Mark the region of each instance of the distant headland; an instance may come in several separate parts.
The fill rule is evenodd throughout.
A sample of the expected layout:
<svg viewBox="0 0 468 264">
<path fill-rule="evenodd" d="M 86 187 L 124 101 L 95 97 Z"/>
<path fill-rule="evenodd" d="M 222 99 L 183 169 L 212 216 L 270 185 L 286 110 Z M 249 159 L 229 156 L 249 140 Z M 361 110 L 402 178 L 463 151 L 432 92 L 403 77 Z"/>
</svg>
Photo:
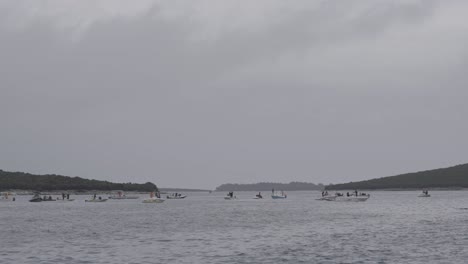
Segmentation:
<svg viewBox="0 0 468 264">
<path fill-rule="evenodd" d="M 261 183 L 245 184 L 223 184 L 217 187 L 215 191 L 270 191 L 273 189 L 287 191 L 315 190 L 324 190 L 324 184 L 318 184 L 303 182 L 278 183 L 266 182 L 259 182 Z"/>
<path fill-rule="evenodd" d="M 159 190 L 154 183 L 148 182 L 143 184 L 131 183 L 114 183 L 107 181 L 103 181 L 80 178 L 81 177 L 72 177 L 52 174 L 44 175 L 37 175 L 20 172 L 9 172 L 0 170 L 0 191 L 11 190 L 21 190 L 44 191 L 56 191 L 63 190 L 84 191 L 82 192 L 95 190 L 100 191 L 110 191 L 114 190 L 131 191 L 150 192 Z"/>
<path fill-rule="evenodd" d="M 366 189 L 370 190 L 377 189 L 411 189 L 434 188 L 453 189 L 468 188 L 468 164 L 464 164 L 450 167 L 404 174 L 362 181 L 339 184 L 334 184 L 326 186 L 326 190 L 343 190 Z"/>
</svg>

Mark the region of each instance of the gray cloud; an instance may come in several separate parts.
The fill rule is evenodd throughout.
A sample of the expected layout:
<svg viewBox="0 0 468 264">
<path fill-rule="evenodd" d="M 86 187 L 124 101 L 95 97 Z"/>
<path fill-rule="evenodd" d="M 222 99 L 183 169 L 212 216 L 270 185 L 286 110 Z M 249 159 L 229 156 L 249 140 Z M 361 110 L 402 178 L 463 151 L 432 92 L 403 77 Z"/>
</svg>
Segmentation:
<svg viewBox="0 0 468 264">
<path fill-rule="evenodd" d="M 18 4 L 7 1 L 0 3 L 0 25 L 0 116 L 2 132 L 0 139 L 0 168 L 42 173 L 54 173 L 120 181 L 153 181 L 163 186 L 212 187 L 225 182 L 285 181 L 296 180 L 327 183 L 363 179 L 466 162 L 465 138 L 468 126 L 462 121 L 468 110 L 464 102 L 468 56 L 465 12 L 468 6 L 464 1 L 363 0 L 359 1 L 257 1 L 242 5 L 236 1 L 201 1 L 199 5 L 182 1 L 148 1 L 128 9 L 123 2 L 100 2 L 102 8 L 96 11 L 77 1 L 68 2 L 79 13 L 71 15 L 70 8 L 56 0 L 39 7 L 32 2 Z"/>
</svg>

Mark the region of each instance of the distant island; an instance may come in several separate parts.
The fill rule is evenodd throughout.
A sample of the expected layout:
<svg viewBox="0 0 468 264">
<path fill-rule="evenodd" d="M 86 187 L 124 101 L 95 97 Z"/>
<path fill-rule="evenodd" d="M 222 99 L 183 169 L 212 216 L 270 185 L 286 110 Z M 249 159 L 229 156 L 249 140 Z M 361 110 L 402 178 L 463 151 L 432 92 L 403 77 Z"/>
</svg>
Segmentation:
<svg viewBox="0 0 468 264">
<path fill-rule="evenodd" d="M 362 181 L 339 184 L 335 184 L 326 186 L 326 190 L 343 190 L 366 189 L 370 190 L 375 189 L 411 189 L 434 188 L 468 188 L 468 164 L 464 164 L 450 167 L 404 174 Z"/>
<path fill-rule="evenodd" d="M 270 191 L 273 189 L 277 190 L 290 191 L 313 190 L 320 190 L 324 189 L 324 184 L 316 184 L 304 182 L 277 183 L 267 182 L 259 182 L 261 183 L 247 184 L 223 184 L 217 187 L 215 191 Z"/>
<path fill-rule="evenodd" d="M 113 182 L 95 180 L 51 174 L 47 175 L 37 175 L 20 172 L 9 172 L 0 170 L 0 191 L 11 190 L 22 190 L 45 191 L 70 190 L 79 191 L 89 191 L 93 190 L 106 191 L 118 190 L 127 191 L 135 191 L 148 192 L 157 191 L 158 189 L 156 185 L 150 182 L 142 184 L 132 183 L 111 183 Z"/>
</svg>

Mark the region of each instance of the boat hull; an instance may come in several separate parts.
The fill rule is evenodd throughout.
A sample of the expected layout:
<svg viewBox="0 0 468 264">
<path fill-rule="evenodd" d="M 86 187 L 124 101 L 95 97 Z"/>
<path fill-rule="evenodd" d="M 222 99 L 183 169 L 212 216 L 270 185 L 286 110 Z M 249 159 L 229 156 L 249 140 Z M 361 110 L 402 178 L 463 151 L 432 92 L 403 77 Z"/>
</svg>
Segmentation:
<svg viewBox="0 0 468 264">
<path fill-rule="evenodd" d="M 287 197 L 288 196 L 284 196 L 272 195 L 272 197 L 271 195 L 272 199 L 286 199 Z"/>
<path fill-rule="evenodd" d="M 427 194 L 428 195 L 424 194 L 421 194 L 417 196 L 420 197 L 431 197 L 431 195 Z"/>
</svg>

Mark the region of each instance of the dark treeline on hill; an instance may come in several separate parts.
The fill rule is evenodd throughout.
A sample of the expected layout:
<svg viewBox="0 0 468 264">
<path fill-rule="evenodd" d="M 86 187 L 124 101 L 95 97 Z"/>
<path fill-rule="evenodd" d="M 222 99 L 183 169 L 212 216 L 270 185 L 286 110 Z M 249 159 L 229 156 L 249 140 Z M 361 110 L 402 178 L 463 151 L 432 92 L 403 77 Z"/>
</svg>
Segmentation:
<svg viewBox="0 0 468 264">
<path fill-rule="evenodd" d="M 317 184 L 302 182 L 279 183 L 261 182 L 262 183 L 248 184 L 223 184 L 216 188 L 216 191 L 271 191 L 272 189 L 279 190 L 288 191 L 311 190 L 320 190 L 324 188 L 323 184 Z"/>
<path fill-rule="evenodd" d="M 150 182 L 142 184 L 130 183 L 113 183 L 106 181 L 93 180 L 80 178 L 81 177 L 72 177 L 57 175 L 35 175 L 27 173 L 17 172 L 8 172 L 0 170 L 0 191 L 5 190 L 27 190 L 44 191 L 67 190 L 85 191 L 92 190 L 110 191 L 111 190 L 134 191 L 142 191 L 149 192 L 157 190 L 157 186 Z"/>
<path fill-rule="evenodd" d="M 330 185 L 326 186 L 326 190 L 343 190 L 366 189 L 411 189 L 434 188 L 468 188 L 468 164 L 464 164 L 451 167 L 405 174 L 394 176 L 386 177 L 363 181 Z"/>
</svg>

